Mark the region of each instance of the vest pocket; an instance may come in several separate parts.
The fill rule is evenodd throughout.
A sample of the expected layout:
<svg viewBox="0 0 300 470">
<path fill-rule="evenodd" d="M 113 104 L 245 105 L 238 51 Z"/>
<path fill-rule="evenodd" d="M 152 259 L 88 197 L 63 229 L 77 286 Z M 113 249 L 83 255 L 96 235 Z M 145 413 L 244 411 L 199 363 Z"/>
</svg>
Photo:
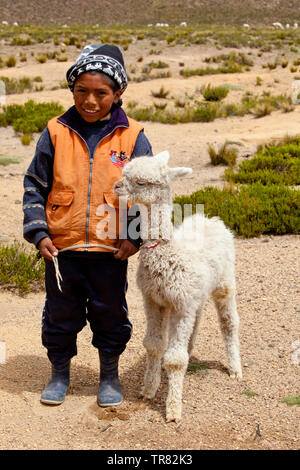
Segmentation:
<svg viewBox="0 0 300 470">
<path fill-rule="evenodd" d="M 67 230 L 71 229 L 72 213 L 72 204 L 74 196 L 73 191 L 69 190 L 55 190 L 50 192 L 47 203 L 46 208 L 46 213 L 49 230 L 51 234 L 63 234 Z"/>
</svg>

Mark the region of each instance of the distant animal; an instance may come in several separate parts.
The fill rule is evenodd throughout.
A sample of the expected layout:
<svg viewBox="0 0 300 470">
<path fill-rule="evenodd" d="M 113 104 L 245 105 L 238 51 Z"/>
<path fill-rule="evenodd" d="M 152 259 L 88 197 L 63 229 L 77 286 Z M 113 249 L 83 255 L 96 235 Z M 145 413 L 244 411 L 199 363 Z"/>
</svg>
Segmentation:
<svg viewBox="0 0 300 470">
<path fill-rule="evenodd" d="M 279 22 L 273 22 L 275 23 L 271 23 L 270 26 L 274 27 L 276 29 L 284 29 L 283 25 Z"/>
</svg>

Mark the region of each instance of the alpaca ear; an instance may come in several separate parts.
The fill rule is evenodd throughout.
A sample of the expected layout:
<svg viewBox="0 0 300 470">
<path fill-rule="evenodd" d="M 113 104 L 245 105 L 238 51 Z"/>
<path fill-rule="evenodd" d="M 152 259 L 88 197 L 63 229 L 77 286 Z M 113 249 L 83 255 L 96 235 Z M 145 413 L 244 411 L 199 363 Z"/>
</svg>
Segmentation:
<svg viewBox="0 0 300 470">
<path fill-rule="evenodd" d="M 168 163 L 169 158 L 170 156 L 168 151 L 163 151 L 156 155 L 155 156 L 154 158 L 158 159 L 160 162 L 167 165 Z"/>
<path fill-rule="evenodd" d="M 182 167 L 179 167 L 175 168 L 170 168 L 169 171 L 169 175 L 172 180 L 175 179 L 182 178 L 191 174 L 193 170 L 191 169 L 193 168 Z"/>
</svg>

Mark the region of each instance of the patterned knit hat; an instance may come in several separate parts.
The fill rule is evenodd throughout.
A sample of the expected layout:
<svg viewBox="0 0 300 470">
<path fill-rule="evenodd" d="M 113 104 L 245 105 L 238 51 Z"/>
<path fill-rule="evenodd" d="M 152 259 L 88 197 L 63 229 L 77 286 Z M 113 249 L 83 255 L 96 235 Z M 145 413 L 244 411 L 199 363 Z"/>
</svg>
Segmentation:
<svg viewBox="0 0 300 470">
<path fill-rule="evenodd" d="M 128 81 L 124 61 L 121 50 L 116 46 L 103 44 L 92 44 L 84 47 L 84 48 L 74 64 L 67 71 L 66 76 L 69 88 L 73 91 L 75 82 L 79 75 L 86 72 L 90 72 L 94 71 L 103 73 L 107 75 L 117 83 L 122 93 L 124 92 L 128 84 Z"/>
</svg>

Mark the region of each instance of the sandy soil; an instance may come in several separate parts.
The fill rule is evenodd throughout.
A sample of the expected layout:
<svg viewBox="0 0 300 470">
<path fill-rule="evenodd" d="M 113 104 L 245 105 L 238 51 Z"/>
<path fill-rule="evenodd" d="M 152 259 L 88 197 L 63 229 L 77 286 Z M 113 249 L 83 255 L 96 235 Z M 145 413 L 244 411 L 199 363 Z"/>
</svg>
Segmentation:
<svg viewBox="0 0 300 470">
<path fill-rule="evenodd" d="M 281 401 L 286 396 L 299 394 L 299 342 L 300 336 L 299 236 L 263 236 L 252 240 L 236 239 L 237 300 L 241 322 L 240 335 L 244 380 L 234 383 L 228 376 L 225 350 L 213 304 L 208 302 L 191 361 L 207 367 L 203 373 L 187 372 L 184 383 L 182 420 L 179 425 L 165 422 L 165 400 L 167 392 L 167 381 L 165 373 L 157 397 L 147 405 L 138 400 L 146 360 L 142 343 L 145 327 L 141 293 L 137 290 L 135 276 L 138 260 L 137 255 L 130 260 L 128 302 L 135 333 L 121 359 L 120 375 L 124 393 L 124 402 L 118 408 L 100 409 L 96 403 L 99 370 L 97 352 L 90 344 L 91 336 L 88 325 L 78 336 L 78 354 L 72 361 L 72 384 L 64 405 L 57 407 L 42 406 L 39 400 L 41 391 L 49 379 L 50 366 L 40 340 L 41 313 L 44 301 L 44 293 L 30 294 L 23 298 L 2 290 L 0 294 L 0 340 L 6 343 L 6 364 L 0 365 L 0 449 L 295 449 L 299 448 L 299 406 L 289 406 Z M 260 120 L 252 117 L 219 119 L 211 123 L 200 124 L 168 125 L 145 123 L 145 131 L 156 153 L 167 148 L 171 154 L 171 165 L 192 166 L 193 176 L 174 185 L 174 194 L 187 194 L 207 185 L 223 186 L 224 167 L 211 167 L 207 151 L 207 143 L 223 143 L 226 139 L 239 142 L 239 159 L 247 158 L 254 153 L 257 145 L 271 139 L 300 133 L 300 107 L 287 114 L 276 112 Z M 33 155 L 38 135 L 29 147 L 23 147 L 11 128 L 0 128 L 1 154 L 20 158 L 21 162 L 0 168 L 0 241 L 11 242 L 14 238 L 22 239 L 22 182 L 24 173 Z M 206 77 L 183 79 L 178 75 L 178 63 L 198 65 L 197 60 L 218 52 L 200 47 L 177 47 L 164 49 L 158 58 L 172 64 L 172 79 L 130 84 L 124 96 L 125 103 L 133 99 L 143 103 L 152 103 L 151 91 L 159 89 L 162 84 L 173 94 L 183 95 L 210 81 Z M 75 49 L 68 63 L 48 62 L 42 65 L 29 60 L 28 64 L 0 71 L 8 77 L 41 75 L 46 89 L 42 92 L 7 96 L 7 103 L 22 103 L 31 98 L 39 101 L 54 100 L 67 106 L 72 104 L 72 95 L 66 90 L 49 90 L 63 79 L 67 68 L 78 53 Z M 293 77 L 287 70 L 264 71 L 258 63 L 249 73 L 213 77 L 213 83 L 229 83 L 257 93 L 256 76 L 262 76 L 265 89 L 275 94 L 291 92 Z M 127 69 L 136 64 L 136 58 L 144 53 L 145 43 L 132 45 L 126 53 Z M 238 99 L 242 92 L 231 90 L 231 100 Z M 248 390 L 257 393 L 252 397 L 244 394 Z"/>
</svg>

